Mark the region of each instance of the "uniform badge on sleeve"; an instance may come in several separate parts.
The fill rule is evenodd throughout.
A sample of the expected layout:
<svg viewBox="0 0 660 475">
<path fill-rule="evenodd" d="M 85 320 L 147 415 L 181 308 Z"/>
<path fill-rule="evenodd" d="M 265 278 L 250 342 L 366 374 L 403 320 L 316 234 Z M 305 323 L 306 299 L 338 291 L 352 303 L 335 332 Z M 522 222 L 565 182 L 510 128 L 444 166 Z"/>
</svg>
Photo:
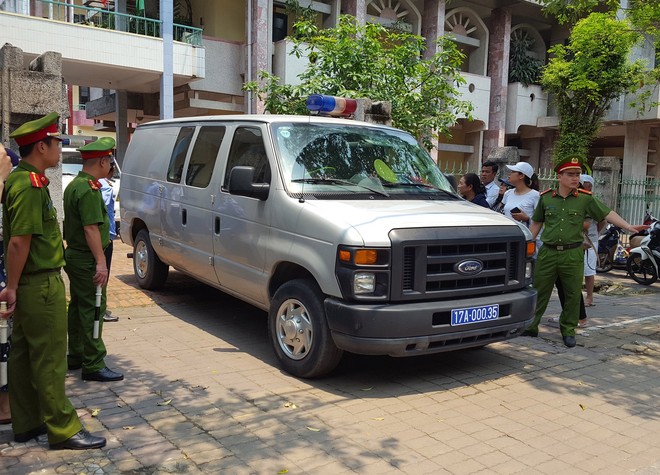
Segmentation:
<svg viewBox="0 0 660 475">
<path fill-rule="evenodd" d="M 41 188 L 45 186 L 48 186 L 49 182 L 48 178 L 43 174 L 39 174 L 35 172 L 30 172 L 29 175 L 31 186 L 35 188 Z"/>
<path fill-rule="evenodd" d="M 95 191 L 99 191 L 100 190 L 102 186 L 100 182 L 97 180 L 93 180 L 89 179 L 88 182 L 90 186 L 91 189 Z"/>
</svg>

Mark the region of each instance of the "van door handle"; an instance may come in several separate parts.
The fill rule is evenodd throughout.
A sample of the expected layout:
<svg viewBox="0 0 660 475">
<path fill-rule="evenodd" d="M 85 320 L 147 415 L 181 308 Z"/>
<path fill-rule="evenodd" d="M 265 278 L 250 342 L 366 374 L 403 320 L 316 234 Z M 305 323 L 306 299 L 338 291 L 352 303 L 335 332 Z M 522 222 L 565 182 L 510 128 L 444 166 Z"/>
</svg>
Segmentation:
<svg viewBox="0 0 660 475">
<path fill-rule="evenodd" d="M 215 218 L 214 227 L 215 234 L 218 235 L 220 234 L 220 217 L 216 216 Z"/>
<path fill-rule="evenodd" d="M 181 215 L 182 221 L 182 225 L 185 226 L 186 226 L 187 222 L 187 210 L 182 208 Z"/>
</svg>

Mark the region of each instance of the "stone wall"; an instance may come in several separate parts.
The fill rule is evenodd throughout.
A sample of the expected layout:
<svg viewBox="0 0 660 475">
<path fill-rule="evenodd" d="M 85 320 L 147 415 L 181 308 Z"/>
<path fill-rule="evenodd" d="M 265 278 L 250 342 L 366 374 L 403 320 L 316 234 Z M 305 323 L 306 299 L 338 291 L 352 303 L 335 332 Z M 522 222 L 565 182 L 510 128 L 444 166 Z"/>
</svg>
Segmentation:
<svg viewBox="0 0 660 475">
<path fill-rule="evenodd" d="M 18 151 L 18 146 L 8 135 L 25 122 L 36 119 L 54 111 L 60 113 L 60 127 L 69 116 L 66 91 L 62 75 L 62 58 L 60 53 L 47 52 L 36 58 L 25 68 L 25 58 L 21 49 L 6 43 L 0 49 L 0 140 L 5 147 Z M 61 223 L 63 219 L 61 164 L 45 171 L 51 182 L 49 189 Z"/>
</svg>

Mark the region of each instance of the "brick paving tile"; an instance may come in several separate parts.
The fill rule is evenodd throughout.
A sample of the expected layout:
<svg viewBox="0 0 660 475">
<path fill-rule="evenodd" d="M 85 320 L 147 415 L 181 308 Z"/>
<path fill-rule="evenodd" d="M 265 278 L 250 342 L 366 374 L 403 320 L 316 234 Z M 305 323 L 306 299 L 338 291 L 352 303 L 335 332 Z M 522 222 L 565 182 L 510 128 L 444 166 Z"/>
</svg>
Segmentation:
<svg viewBox="0 0 660 475">
<path fill-rule="evenodd" d="M 266 334 L 266 315 L 172 270 L 162 291 L 144 291 L 135 286 L 128 246 L 118 242 L 108 293 L 110 308 L 121 320 L 104 326 L 104 338 L 109 349 L 108 365 L 126 373 L 125 381 L 107 384 L 81 382 L 79 372 L 69 372 L 66 382 L 67 392 L 86 426 L 109 441 L 107 448 L 91 451 L 49 451 L 46 439 L 26 444 L 13 444 L 9 426 L 0 426 L 0 472 L 5 473 L 189 473 L 270 474 L 286 468 L 291 473 L 364 473 L 497 473 L 633 473 L 637 475 L 659 473 L 660 420 L 657 406 L 660 353 L 639 354 L 624 348 L 646 341 L 660 343 L 660 292 L 630 296 L 597 295 L 598 313 L 592 316 L 593 327 L 578 334 L 578 348 L 569 351 L 561 344 L 557 328 L 542 322 L 540 339 L 521 338 L 479 350 L 400 359 L 349 355 L 335 374 L 323 379 L 301 381 L 283 373 L 277 365 Z M 559 308 L 553 297 L 545 317 L 557 315 Z M 91 416 L 92 409 L 102 409 L 96 417 Z M 637 317 L 652 319 L 638 323 Z M 157 406 L 169 399 L 169 406 Z"/>
</svg>

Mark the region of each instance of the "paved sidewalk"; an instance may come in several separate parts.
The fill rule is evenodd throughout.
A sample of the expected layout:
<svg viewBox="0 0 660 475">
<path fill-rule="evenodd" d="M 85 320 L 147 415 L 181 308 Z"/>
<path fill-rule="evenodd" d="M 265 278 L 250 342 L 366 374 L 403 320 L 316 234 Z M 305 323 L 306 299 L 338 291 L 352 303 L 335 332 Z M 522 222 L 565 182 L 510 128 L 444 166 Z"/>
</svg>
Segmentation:
<svg viewBox="0 0 660 475">
<path fill-rule="evenodd" d="M 613 284 L 595 296 L 596 307 L 589 307 L 590 326 L 578 334 L 578 347 L 568 350 L 562 345 L 557 325 L 542 324 L 540 338 L 520 338 L 481 349 L 413 358 L 347 356 L 335 375 L 319 380 L 297 380 L 280 371 L 268 343 L 264 313 L 173 271 L 163 291 L 146 293 L 135 286 L 128 246 L 116 245 L 109 294 L 110 308 L 121 320 L 103 326 L 110 367 L 125 372 L 125 381 L 106 384 L 80 381 L 80 371 L 68 372 L 67 392 L 87 428 L 109 438 L 107 448 L 89 451 L 49 451 L 45 438 L 25 444 L 11 443 L 11 426 L 0 426 L 0 473 L 81 473 L 364 474 L 503 474 L 507 473 L 576 474 L 660 474 L 660 282 L 647 289 L 618 274 L 597 276 L 597 282 L 609 278 Z M 554 298 L 543 321 L 559 312 Z"/>
</svg>

